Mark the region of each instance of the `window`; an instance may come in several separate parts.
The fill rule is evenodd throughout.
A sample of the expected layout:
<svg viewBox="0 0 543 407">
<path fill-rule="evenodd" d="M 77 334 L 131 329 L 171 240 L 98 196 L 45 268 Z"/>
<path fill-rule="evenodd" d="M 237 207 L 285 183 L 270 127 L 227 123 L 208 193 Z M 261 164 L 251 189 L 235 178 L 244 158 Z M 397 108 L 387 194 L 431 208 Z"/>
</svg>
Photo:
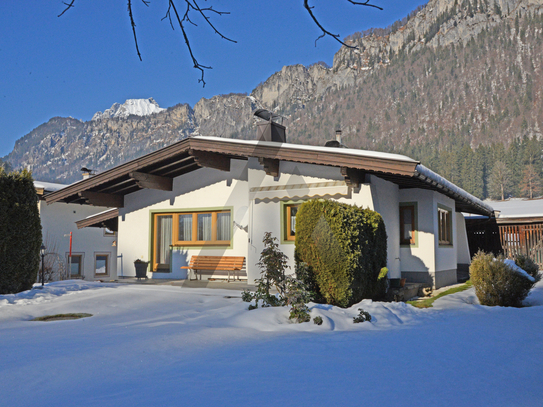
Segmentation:
<svg viewBox="0 0 543 407">
<path fill-rule="evenodd" d="M 438 207 L 438 239 L 439 245 L 453 245 L 452 234 L 452 211 L 448 209 L 442 207 Z"/>
<path fill-rule="evenodd" d="M 212 211 L 171 213 L 154 214 L 153 225 L 153 234 L 154 238 L 153 249 L 154 266 L 153 270 L 169 270 L 170 260 L 171 246 L 184 246 L 231 245 L 232 226 L 230 210 L 214 210 Z"/>
<path fill-rule="evenodd" d="M 416 245 L 416 234 L 417 224 L 416 203 L 406 203 L 404 204 L 400 204 L 400 245 L 410 245 L 408 246 Z"/>
<path fill-rule="evenodd" d="M 71 260 L 69 254 L 69 253 L 66 254 L 67 262 L 67 266 L 69 270 L 69 276 L 73 278 L 81 277 L 82 276 L 83 264 L 83 255 L 81 254 L 73 254 L 72 252 Z"/>
<path fill-rule="evenodd" d="M 284 227 L 284 240 L 290 241 L 294 241 L 295 238 L 296 215 L 299 208 L 300 204 L 284 204 L 284 218 L 285 222 Z"/>
<path fill-rule="evenodd" d="M 101 253 L 99 254 L 95 254 L 95 275 L 97 276 L 101 276 L 108 275 L 109 273 L 109 254 L 107 253 Z"/>
</svg>

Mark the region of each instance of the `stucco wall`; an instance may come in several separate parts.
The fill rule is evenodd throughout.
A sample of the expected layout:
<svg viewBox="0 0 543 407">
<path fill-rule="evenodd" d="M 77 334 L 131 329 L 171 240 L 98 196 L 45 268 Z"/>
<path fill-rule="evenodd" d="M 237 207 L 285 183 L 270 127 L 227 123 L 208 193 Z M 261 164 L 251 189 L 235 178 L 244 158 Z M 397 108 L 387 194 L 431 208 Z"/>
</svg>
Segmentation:
<svg viewBox="0 0 543 407">
<path fill-rule="evenodd" d="M 382 216 L 385 224 L 387 235 L 387 267 L 389 270 L 388 278 L 400 278 L 401 274 L 399 234 L 399 189 L 397 185 L 374 176 L 370 176 L 373 204 L 373 209 Z"/>
<path fill-rule="evenodd" d="M 378 211 L 383 216 L 389 237 L 388 244 L 388 265 L 392 278 L 400 276 L 398 238 L 394 230 L 398 227 L 399 219 L 397 204 L 398 189 L 396 185 L 371 176 L 371 184 L 362 184 L 359 189 L 345 188 L 348 192 L 342 196 L 327 197 L 343 203 L 354 204 L 360 207 L 368 208 Z M 248 254 L 248 274 L 249 282 L 260 277 L 260 270 L 255 266 L 263 249 L 262 239 L 265 232 L 270 232 L 281 241 L 280 245 L 281 250 L 289 259 L 290 272 L 294 274 L 294 242 L 288 242 L 282 241 L 281 203 L 282 199 L 264 200 L 250 199 L 250 242 Z M 261 187 L 279 187 L 289 185 L 312 185 L 329 181 L 345 181 L 338 168 L 328 167 L 307 164 L 280 162 L 280 176 L 276 178 L 265 174 L 260 165 L 256 159 L 249 159 L 249 190 L 254 190 Z M 308 187 L 305 192 L 309 195 L 304 199 L 310 199 L 311 195 L 321 193 L 318 187 Z M 383 197 L 379 200 L 375 199 L 376 193 Z M 286 193 L 275 193 L 275 196 L 285 195 Z"/>
<path fill-rule="evenodd" d="M 437 288 L 457 282 L 457 264 L 458 252 L 464 256 L 467 249 L 467 237 L 465 227 L 458 233 L 459 217 L 455 210 L 455 201 L 435 191 L 416 189 L 405 189 L 400 191 L 400 203 L 415 203 L 417 210 L 416 241 L 415 245 L 400 247 L 402 277 L 407 278 L 408 282 L 422 282 L 431 284 Z M 438 210 L 440 206 L 452 211 L 452 245 L 440 245 L 438 237 L 439 224 L 438 219 Z"/>
<path fill-rule="evenodd" d="M 457 246 L 457 263 L 466 265 L 467 264 L 471 264 L 471 258 L 468 241 L 465 219 L 461 212 L 457 212 L 456 215 Z"/>
<path fill-rule="evenodd" d="M 457 232 L 456 227 L 457 227 L 455 207 L 455 202 L 450 198 L 437 192 L 433 192 L 434 198 L 434 214 L 433 218 L 435 219 L 434 230 L 435 236 L 438 236 L 438 221 L 437 223 L 438 215 L 438 206 L 440 205 L 452 211 L 452 226 L 453 230 L 452 235 L 453 245 L 447 246 L 439 245 L 438 238 L 435 239 L 436 255 L 436 272 L 452 270 L 456 270 L 457 266 Z"/>
<path fill-rule="evenodd" d="M 418 272 L 431 273 L 435 272 L 435 244 L 434 227 L 436 220 L 434 214 L 433 192 L 428 190 L 416 189 L 402 189 L 399 194 L 399 199 L 400 203 L 415 203 L 417 211 L 416 215 L 416 238 L 415 245 L 409 246 L 401 246 L 400 250 L 401 256 L 401 268 L 402 272 Z M 397 233 L 399 234 L 399 228 Z"/>
<path fill-rule="evenodd" d="M 179 268 L 187 265 L 192 255 L 214 255 L 247 256 L 247 232 L 242 228 L 248 224 L 247 190 L 247 161 L 231 160 L 231 171 L 227 172 L 206 168 L 202 168 L 174 179 L 172 192 L 146 189 L 125 196 L 125 207 L 119 209 L 119 240 L 118 253 L 124 255 L 124 276 L 135 276 L 133 262 L 137 259 L 148 261 L 151 257 L 151 218 L 153 213 L 189 210 L 203 210 L 225 208 L 231 208 L 233 224 L 239 226 L 233 226 L 232 244 L 228 247 L 174 247 L 172 258 L 172 272 L 148 273 L 149 278 L 168 278 L 177 279 L 186 277 L 186 271 Z"/>
<path fill-rule="evenodd" d="M 117 241 L 117 236 L 104 236 L 103 228 L 91 228 L 77 229 L 75 222 L 104 211 L 109 208 L 87 206 L 89 205 L 68 204 L 60 202 L 47 205 L 44 200 L 38 202 L 44 243 L 48 253 L 56 253 L 48 256 L 58 255 L 66 264 L 69 251 L 69 235 L 72 231 L 72 255 L 80 254 L 84 257 L 82 267 L 84 278 L 91 281 L 100 279 L 107 280 L 116 278 L 117 268 L 117 251 L 113 243 Z M 109 275 L 103 275 L 95 276 L 95 253 L 109 254 Z"/>
</svg>

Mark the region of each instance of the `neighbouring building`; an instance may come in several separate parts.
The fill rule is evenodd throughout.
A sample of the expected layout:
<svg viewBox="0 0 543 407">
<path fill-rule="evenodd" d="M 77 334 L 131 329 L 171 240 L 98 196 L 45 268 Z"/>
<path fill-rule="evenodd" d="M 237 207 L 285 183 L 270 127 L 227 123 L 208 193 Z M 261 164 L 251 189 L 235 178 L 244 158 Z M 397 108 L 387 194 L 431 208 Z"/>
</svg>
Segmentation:
<svg viewBox="0 0 543 407">
<path fill-rule="evenodd" d="M 46 248 L 45 265 L 50 268 L 54 279 L 67 278 L 79 278 L 89 280 L 109 280 L 117 275 L 117 236 L 114 230 L 106 228 L 94 228 L 78 229 L 76 223 L 80 219 L 101 213 L 109 208 L 77 204 L 70 204 L 59 202 L 47 204 L 43 197 L 49 193 L 62 190 L 70 185 L 38 181 L 33 181 L 39 199 L 38 206 L 42 227 L 43 243 Z M 70 259 L 70 239 L 72 251 Z"/>
</svg>

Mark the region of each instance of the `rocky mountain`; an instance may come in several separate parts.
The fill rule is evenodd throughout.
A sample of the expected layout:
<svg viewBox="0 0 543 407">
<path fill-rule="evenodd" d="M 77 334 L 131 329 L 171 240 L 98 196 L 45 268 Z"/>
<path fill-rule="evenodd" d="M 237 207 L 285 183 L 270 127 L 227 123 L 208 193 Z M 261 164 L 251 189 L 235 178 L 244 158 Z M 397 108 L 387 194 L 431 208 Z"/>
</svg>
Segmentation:
<svg viewBox="0 0 543 407">
<path fill-rule="evenodd" d="M 439 154 L 466 146 L 471 150 L 498 142 L 506 149 L 514 139 L 540 137 L 543 124 L 543 77 L 541 69 L 543 65 L 543 0 L 430 0 L 427 5 L 389 27 L 351 35 L 344 40 L 348 43 L 335 54 L 332 68 L 318 63 L 306 67 L 301 65 L 287 66 L 263 82 L 249 94 L 218 95 L 210 99 L 201 99 L 194 107 L 179 105 L 145 116 L 139 116 L 125 105 L 116 105 L 85 123 L 71 118 L 54 118 L 20 139 L 7 159 L 14 167 L 31 166 L 37 179 L 62 182 L 78 180 L 81 166 L 102 170 L 192 135 L 209 135 L 250 139 L 255 137 L 255 120 L 251 113 L 260 106 L 274 110 L 287 118 L 287 136 L 289 141 L 320 145 L 333 134 L 336 128 L 342 128 L 348 146 L 407 153 L 451 177 L 441 166 L 445 161 Z M 157 103 L 149 99 L 146 104 L 149 112 Z"/>
</svg>

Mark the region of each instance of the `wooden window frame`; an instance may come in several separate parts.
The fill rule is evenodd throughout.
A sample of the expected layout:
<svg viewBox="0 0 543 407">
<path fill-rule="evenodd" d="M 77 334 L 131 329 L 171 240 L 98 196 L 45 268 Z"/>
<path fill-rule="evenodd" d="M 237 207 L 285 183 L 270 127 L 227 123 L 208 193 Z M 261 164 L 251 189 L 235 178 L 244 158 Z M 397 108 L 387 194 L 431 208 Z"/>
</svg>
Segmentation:
<svg viewBox="0 0 543 407">
<path fill-rule="evenodd" d="M 83 264 L 84 260 L 84 253 L 73 253 L 72 251 L 72 258 L 77 257 L 81 258 L 80 259 L 79 266 L 79 274 L 71 274 L 71 270 L 69 270 L 69 277 L 72 277 L 79 278 L 83 276 L 83 272 L 84 268 Z M 66 263 L 67 269 L 70 262 L 70 257 L 69 253 L 66 253 Z"/>
<path fill-rule="evenodd" d="M 230 246 L 232 242 L 233 225 L 232 218 L 232 209 L 214 209 L 212 210 L 197 210 L 173 212 L 161 212 L 153 213 L 152 221 L 152 247 L 153 271 L 159 270 L 159 265 L 156 261 L 157 245 L 158 241 L 157 236 L 158 231 L 157 224 L 157 218 L 160 216 L 172 216 L 172 247 L 205 247 L 209 246 L 213 247 Z M 198 240 L 197 217 L 201 214 L 212 214 L 211 235 L 212 239 L 208 241 Z M 230 214 L 230 240 L 217 240 L 217 215 L 220 213 L 226 213 Z M 191 240 L 179 240 L 179 216 L 192 214 L 192 223 Z"/>
<path fill-rule="evenodd" d="M 231 210 L 217 210 L 215 211 L 182 212 L 176 213 L 172 213 L 173 218 L 172 231 L 172 246 L 194 246 L 217 245 L 217 246 L 224 245 L 230 245 L 232 240 L 217 240 L 217 215 L 220 213 L 229 213 L 231 218 Z M 198 216 L 204 214 L 212 214 L 211 239 L 207 241 L 203 240 L 198 240 Z M 179 234 L 179 216 L 192 214 L 192 239 L 189 241 L 184 241 L 178 240 Z M 232 230 L 232 225 L 230 229 Z"/>
<path fill-rule="evenodd" d="M 284 230 L 283 237 L 284 242 L 295 242 L 295 234 L 291 233 L 290 223 L 291 215 L 292 208 L 299 208 L 302 203 L 283 203 L 283 215 L 284 213 L 283 226 Z"/>
<path fill-rule="evenodd" d="M 417 203 L 400 203 L 400 246 L 417 246 L 417 231 L 418 227 L 417 210 Z M 404 215 L 404 211 L 409 210 L 411 213 L 411 237 L 409 241 L 403 238 L 405 230 Z"/>
<path fill-rule="evenodd" d="M 109 276 L 110 274 L 110 261 L 111 253 L 105 252 L 96 252 L 94 255 L 94 273 L 95 277 Z M 97 273 L 97 261 L 99 256 L 105 256 L 106 258 L 106 273 Z"/>
<path fill-rule="evenodd" d="M 443 206 L 439 205 L 437 210 L 438 232 L 438 242 L 439 246 L 453 246 L 453 238 L 452 215 L 452 210 Z"/>
</svg>

